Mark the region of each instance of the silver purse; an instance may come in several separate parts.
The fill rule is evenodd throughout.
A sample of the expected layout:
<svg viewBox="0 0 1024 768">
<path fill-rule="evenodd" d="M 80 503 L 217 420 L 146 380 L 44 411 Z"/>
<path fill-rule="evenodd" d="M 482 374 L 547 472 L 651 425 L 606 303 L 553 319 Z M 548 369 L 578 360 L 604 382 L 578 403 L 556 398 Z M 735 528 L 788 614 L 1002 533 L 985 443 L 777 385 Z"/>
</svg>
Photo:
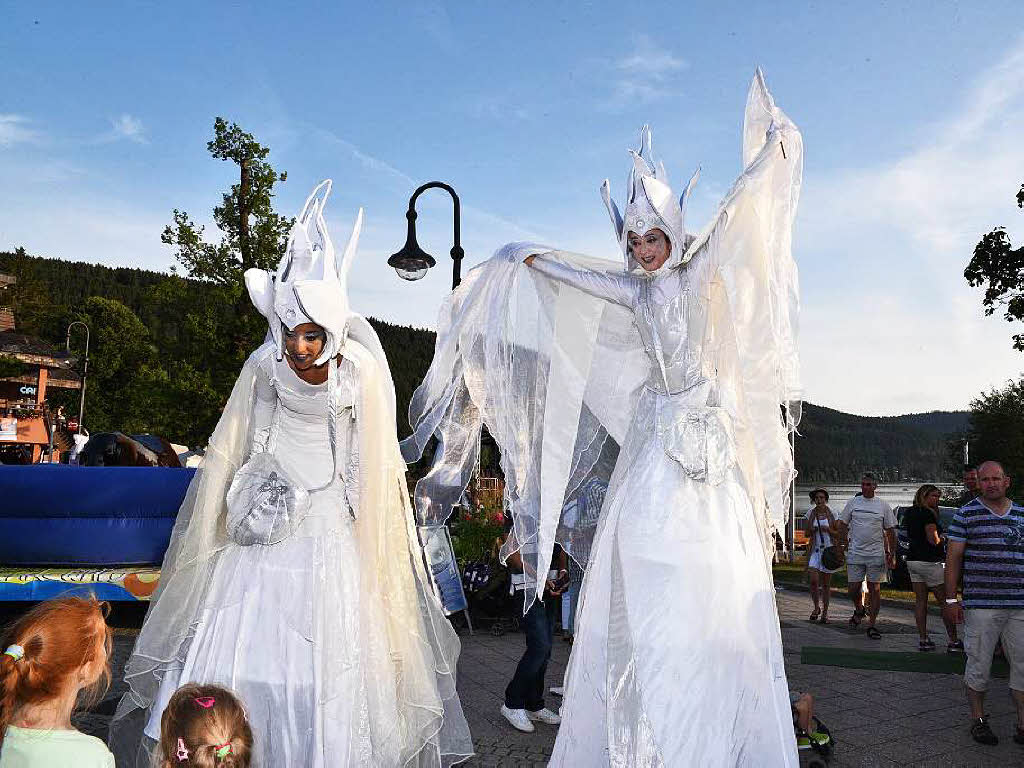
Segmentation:
<svg viewBox="0 0 1024 768">
<path fill-rule="evenodd" d="M 291 478 L 271 453 L 258 453 L 238 470 L 227 493 L 227 512 L 226 525 L 228 534 L 235 543 L 243 546 L 276 544 L 292 535 L 305 517 L 310 507 L 310 493 Z"/>
<path fill-rule="evenodd" d="M 309 491 L 291 477 L 272 453 L 272 444 L 278 428 L 280 411 L 276 412 L 267 449 L 256 453 L 236 472 L 226 496 L 227 513 L 226 518 L 227 533 L 234 542 L 242 546 L 277 544 L 294 534 L 310 510 L 311 494 L 329 488 L 337 474 L 337 423 L 338 373 L 332 360 L 328 373 L 328 431 L 334 466 L 331 482 L 322 488 Z"/>
</svg>

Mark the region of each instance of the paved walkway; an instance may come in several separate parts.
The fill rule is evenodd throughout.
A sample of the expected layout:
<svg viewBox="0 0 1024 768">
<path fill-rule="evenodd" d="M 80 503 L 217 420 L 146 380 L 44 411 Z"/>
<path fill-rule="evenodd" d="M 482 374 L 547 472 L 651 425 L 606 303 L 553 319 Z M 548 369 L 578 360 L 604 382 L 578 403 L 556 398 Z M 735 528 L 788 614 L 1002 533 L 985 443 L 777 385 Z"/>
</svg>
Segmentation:
<svg viewBox="0 0 1024 768">
<path fill-rule="evenodd" d="M 944 768 L 1024 765 L 1024 748 L 1012 742 L 1014 715 L 1006 680 L 992 680 L 988 700 L 994 731 L 1002 738 L 999 746 L 991 749 L 974 744 L 968 733 L 968 712 L 960 676 L 950 675 L 862 670 L 800 664 L 800 649 L 805 645 L 896 651 L 916 651 L 917 640 L 912 614 L 904 609 L 883 607 L 878 627 L 884 633 L 881 641 L 872 641 L 860 630 L 854 631 L 844 623 L 850 612 L 849 601 L 833 599 L 833 622 L 825 626 L 807 623 L 810 606 L 808 594 L 786 590 L 777 593 L 790 687 L 815 694 L 818 712 L 837 737 L 838 747 L 829 765 L 843 767 L 940 766 Z M 512 729 L 499 714 L 504 689 L 523 649 L 523 636 L 517 632 L 496 637 L 483 631 L 473 636 L 464 635 L 458 684 L 478 753 L 467 766 L 544 766 L 554 744 L 555 728 L 539 725 L 535 734 L 522 734 Z M 104 738 L 112 708 L 124 686 L 119 679 L 134 636 L 121 632 L 115 644 L 115 686 L 96 712 L 86 714 L 79 719 L 82 729 Z M 571 646 L 556 639 L 553 657 L 548 672 L 548 685 L 558 685 L 561 680 Z M 943 634 L 938 616 L 929 619 L 935 641 Z M 804 754 L 803 765 L 809 765 L 809 755 Z"/>
</svg>

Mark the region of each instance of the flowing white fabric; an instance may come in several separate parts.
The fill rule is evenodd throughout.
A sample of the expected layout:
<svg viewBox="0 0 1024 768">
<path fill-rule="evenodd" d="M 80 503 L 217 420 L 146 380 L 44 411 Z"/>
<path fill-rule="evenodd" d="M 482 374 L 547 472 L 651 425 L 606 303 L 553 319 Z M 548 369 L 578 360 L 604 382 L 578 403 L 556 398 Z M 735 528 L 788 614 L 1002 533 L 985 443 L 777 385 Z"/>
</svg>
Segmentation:
<svg viewBox="0 0 1024 768">
<path fill-rule="evenodd" d="M 587 566 L 562 720 L 551 765 L 624 766 L 709 765 L 793 766 L 797 761 L 770 566 L 773 533 L 784 525 L 794 464 L 788 438 L 798 419 L 799 375 L 795 341 L 799 289 L 789 241 L 803 172 L 800 132 L 775 105 L 758 71 L 748 97 L 744 133 L 744 170 L 706 230 L 690 241 L 681 265 L 666 267 L 653 274 L 622 272 L 622 265 L 525 243 L 508 245 L 470 274 L 441 310 L 435 359 L 409 410 L 414 433 L 402 446 L 407 460 L 418 456 L 432 434 L 441 440 L 434 464 L 415 492 L 420 519 L 445 519 L 475 464 L 480 425 L 485 425 L 500 447 L 514 531 L 502 554 L 520 550 L 528 578 L 547 572 L 555 540 Z M 596 531 L 593 516 L 562 515 L 593 482 L 609 483 Z M 533 578 L 524 608 L 543 595 L 544 578 Z M 521 263 L 530 254 L 538 256 L 530 269 Z"/>
<path fill-rule="evenodd" d="M 163 705 L 176 687 L 187 681 L 216 682 L 235 688 L 245 702 L 254 729 L 256 766 L 450 766 L 473 753 L 470 735 L 455 688 L 455 667 L 460 645 L 432 590 L 416 539 L 405 487 L 404 467 L 394 435 L 393 389 L 377 354 L 354 340 L 350 334 L 344 350 L 336 463 L 329 445 L 326 389 L 274 374 L 288 364 L 275 361 L 276 344 L 267 343 L 249 358 L 237 382 L 180 511 L 162 569 L 161 582 L 126 669 L 128 688 L 111 725 L 111 744 L 120 765 L 150 766 Z M 288 470 L 313 490 L 310 512 L 294 535 L 277 545 L 242 547 L 229 540 L 225 528 L 225 496 L 233 475 L 255 447 L 273 452 Z M 268 434 L 263 416 L 267 378 L 278 402 L 275 435 Z"/>
</svg>

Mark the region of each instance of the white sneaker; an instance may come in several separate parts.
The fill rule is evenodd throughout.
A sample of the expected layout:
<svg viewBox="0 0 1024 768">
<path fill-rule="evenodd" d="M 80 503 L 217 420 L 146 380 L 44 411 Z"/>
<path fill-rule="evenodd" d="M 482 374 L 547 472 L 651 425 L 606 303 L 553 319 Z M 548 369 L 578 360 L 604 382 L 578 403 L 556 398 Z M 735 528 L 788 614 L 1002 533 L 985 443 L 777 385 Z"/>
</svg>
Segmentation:
<svg viewBox="0 0 1024 768">
<path fill-rule="evenodd" d="M 546 708 L 544 708 L 538 711 L 525 711 L 526 716 L 533 721 L 537 721 L 552 725 L 558 725 L 561 721 L 561 716 Z"/>
<path fill-rule="evenodd" d="M 560 697 L 564 697 L 564 686 L 558 686 L 556 687 L 552 687 L 549 689 L 552 694 Z"/>
<path fill-rule="evenodd" d="M 515 728 L 520 731 L 529 733 L 534 732 L 535 728 L 530 717 L 525 709 L 511 709 L 502 704 L 500 711 L 507 721 Z"/>
</svg>

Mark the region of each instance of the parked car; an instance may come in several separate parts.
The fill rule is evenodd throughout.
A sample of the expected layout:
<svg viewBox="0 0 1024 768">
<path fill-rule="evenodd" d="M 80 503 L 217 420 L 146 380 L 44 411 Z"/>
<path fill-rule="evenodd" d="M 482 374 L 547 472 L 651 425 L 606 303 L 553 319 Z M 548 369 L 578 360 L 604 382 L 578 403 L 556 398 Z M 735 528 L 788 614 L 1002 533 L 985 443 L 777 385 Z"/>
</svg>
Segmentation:
<svg viewBox="0 0 1024 768">
<path fill-rule="evenodd" d="M 889 586 L 898 589 L 911 589 L 911 583 L 906 563 L 909 552 L 909 541 L 903 520 L 905 513 L 911 506 L 897 506 L 893 511 L 897 520 L 897 564 L 890 577 Z M 950 506 L 939 506 L 939 522 L 943 531 L 947 530 L 959 508 Z"/>
</svg>

